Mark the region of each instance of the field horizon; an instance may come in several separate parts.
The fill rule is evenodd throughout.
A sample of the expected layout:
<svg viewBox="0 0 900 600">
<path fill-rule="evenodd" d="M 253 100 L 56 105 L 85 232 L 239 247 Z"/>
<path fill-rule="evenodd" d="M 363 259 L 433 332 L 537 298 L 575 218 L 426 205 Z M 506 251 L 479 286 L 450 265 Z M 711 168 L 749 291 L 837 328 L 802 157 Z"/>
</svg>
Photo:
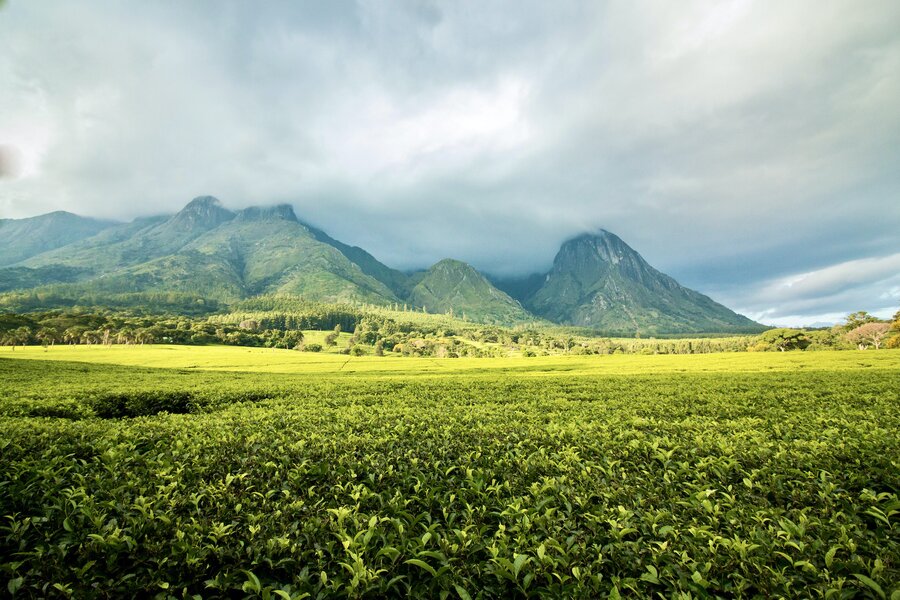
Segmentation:
<svg viewBox="0 0 900 600">
<path fill-rule="evenodd" d="M 743 372 L 808 370 L 839 371 L 863 368 L 896 369 L 900 372 L 900 349 L 884 349 L 876 351 L 788 352 L 724 352 L 705 354 L 642 355 L 626 354 L 600 355 L 570 355 L 457 358 L 386 356 L 349 356 L 344 354 L 299 352 L 287 349 L 240 347 L 222 345 L 198 346 L 149 344 L 145 345 L 59 345 L 51 347 L 28 346 L 0 351 L 0 359 L 84 362 L 98 364 L 191 370 L 262 372 L 303 375 L 349 375 L 359 373 L 411 377 L 428 375 L 447 376 L 497 373 L 536 376 L 564 372 L 574 375 L 599 375 L 694 372 Z"/>
</svg>

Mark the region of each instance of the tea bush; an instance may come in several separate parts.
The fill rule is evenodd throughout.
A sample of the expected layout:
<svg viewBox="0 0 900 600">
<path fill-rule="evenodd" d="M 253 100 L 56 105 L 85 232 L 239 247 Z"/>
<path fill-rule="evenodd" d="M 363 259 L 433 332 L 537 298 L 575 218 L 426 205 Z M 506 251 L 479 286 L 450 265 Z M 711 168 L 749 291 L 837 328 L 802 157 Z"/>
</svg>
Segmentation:
<svg viewBox="0 0 900 600">
<path fill-rule="evenodd" d="M 359 374 L 345 378 L 201 372 L 0 360 L 0 568 L 8 591 L 17 597 L 302 598 L 351 597 L 488 598 L 510 597 L 643 598 L 898 597 L 900 576 L 900 377 L 895 369 L 753 373 L 674 373 L 627 375 L 518 377 L 510 374 L 388 378 Z"/>
</svg>

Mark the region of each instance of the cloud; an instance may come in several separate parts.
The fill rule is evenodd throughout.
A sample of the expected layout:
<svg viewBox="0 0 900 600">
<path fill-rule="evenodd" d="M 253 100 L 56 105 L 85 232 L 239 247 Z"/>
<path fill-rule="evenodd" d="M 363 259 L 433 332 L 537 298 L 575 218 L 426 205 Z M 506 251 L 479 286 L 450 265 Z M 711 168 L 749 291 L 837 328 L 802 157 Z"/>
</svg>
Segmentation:
<svg viewBox="0 0 900 600">
<path fill-rule="evenodd" d="M 882 318 L 890 318 L 900 307 L 900 252 L 892 255 L 848 261 L 813 271 L 779 278 L 766 282 L 754 289 L 745 287 L 720 290 L 722 295 L 728 297 L 730 303 L 755 320 L 776 325 L 793 326 L 840 322 L 849 312 L 864 309 Z"/>
<path fill-rule="evenodd" d="M 891 280 L 841 281 L 850 271 L 835 270 L 834 285 L 803 283 L 809 297 L 786 299 L 778 281 L 854 261 L 890 257 L 900 251 L 900 85 L 900 4 L 886 0 L 869 2 L 864 11 L 852 3 L 664 2 L 385 3 L 368 0 L 321 3 L 120 3 L 109 0 L 27 2 L 12 0 L 0 14 L 0 146 L 17 149 L 17 176 L 0 178 L 0 217 L 21 217 L 58 209 L 120 219 L 178 209 L 195 195 L 214 194 L 231 207 L 287 201 L 306 219 L 395 266 L 412 269 L 451 255 L 502 275 L 546 268 L 563 239 L 598 226 L 616 232 L 662 271 L 733 306 L 790 317 L 787 306 L 804 307 L 798 316 L 826 314 L 837 301 L 855 303 L 890 291 Z M 840 308 L 845 311 L 893 301 L 889 298 Z"/>
</svg>

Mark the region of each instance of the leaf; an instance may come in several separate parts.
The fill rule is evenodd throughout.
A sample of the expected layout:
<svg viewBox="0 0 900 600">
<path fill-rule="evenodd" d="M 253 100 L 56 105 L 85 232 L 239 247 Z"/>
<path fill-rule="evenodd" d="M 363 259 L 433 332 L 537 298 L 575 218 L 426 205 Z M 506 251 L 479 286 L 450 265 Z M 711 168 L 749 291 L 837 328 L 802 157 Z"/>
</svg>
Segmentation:
<svg viewBox="0 0 900 600">
<path fill-rule="evenodd" d="M 617 587 L 613 586 L 608 596 L 609 600 L 621 600 L 621 596 L 619 591 Z"/>
<path fill-rule="evenodd" d="M 834 546 L 826 553 L 825 557 L 825 561 L 826 567 L 830 568 L 832 567 L 835 555 L 839 548 L 839 546 Z"/>
<path fill-rule="evenodd" d="M 520 571 L 525 564 L 530 561 L 530 557 L 520 554 L 514 554 L 514 564 L 513 562 L 515 576 L 518 577 Z"/>
<path fill-rule="evenodd" d="M 643 574 L 640 579 L 647 582 L 655 584 L 659 584 L 658 576 L 658 572 L 656 568 L 651 565 L 647 565 L 647 571 L 649 572 Z"/>
<path fill-rule="evenodd" d="M 400 554 L 400 551 L 395 548 L 391 546 L 384 546 L 376 555 L 376 557 L 383 555 L 388 557 L 392 562 L 395 561 Z"/>
<path fill-rule="evenodd" d="M 429 572 L 432 576 L 436 577 L 437 573 L 435 569 L 427 563 L 419 559 L 410 559 L 405 561 L 406 564 L 411 564 L 419 567 Z"/>
<path fill-rule="evenodd" d="M 867 576 L 860 574 L 854 574 L 854 578 L 855 577 L 871 589 L 877 593 L 879 597 L 883 599 L 886 597 L 884 592 L 880 586 L 874 581 Z"/>
<path fill-rule="evenodd" d="M 20 589 L 24 582 L 24 577 L 18 577 L 13 579 L 10 579 L 7 585 L 7 588 L 10 594 L 13 595 Z"/>
<path fill-rule="evenodd" d="M 259 593 L 262 588 L 260 581 L 256 575 L 252 571 L 246 570 L 241 570 L 249 579 L 243 584 L 242 589 L 244 591 L 253 591 Z"/>
<path fill-rule="evenodd" d="M 471 600 L 471 597 L 465 589 L 458 585 L 454 584 L 454 587 L 461 600 Z"/>
<path fill-rule="evenodd" d="M 865 511 L 864 513 L 884 523 L 889 527 L 890 527 L 889 519 L 885 516 L 883 512 L 878 509 L 873 507 Z"/>
</svg>

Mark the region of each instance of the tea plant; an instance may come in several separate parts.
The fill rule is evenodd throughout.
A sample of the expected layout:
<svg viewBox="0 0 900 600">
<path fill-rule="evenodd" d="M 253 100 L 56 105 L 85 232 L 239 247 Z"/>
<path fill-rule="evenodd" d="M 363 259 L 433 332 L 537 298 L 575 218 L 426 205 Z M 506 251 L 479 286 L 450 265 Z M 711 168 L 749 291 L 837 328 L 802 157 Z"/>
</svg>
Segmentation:
<svg viewBox="0 0 900 600">
<path fill-rule="evenodd" d="M 286 598 L 364 597 L 481 598 L 509 597 L 762 598 L 776 597 L 900 597 L 900 378 L 895 368 L 860 368 L 841 371 L 678 373 L 522 377 L 513 372 L 459 374 L 453 377 L 307 376 L 199 372 L 57 362 L 0 360 L 0 565 L 7 591 L 16 597 L 239 597 Z"/>
</svg>

